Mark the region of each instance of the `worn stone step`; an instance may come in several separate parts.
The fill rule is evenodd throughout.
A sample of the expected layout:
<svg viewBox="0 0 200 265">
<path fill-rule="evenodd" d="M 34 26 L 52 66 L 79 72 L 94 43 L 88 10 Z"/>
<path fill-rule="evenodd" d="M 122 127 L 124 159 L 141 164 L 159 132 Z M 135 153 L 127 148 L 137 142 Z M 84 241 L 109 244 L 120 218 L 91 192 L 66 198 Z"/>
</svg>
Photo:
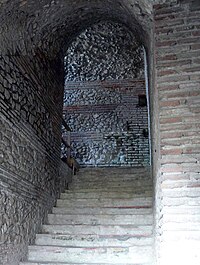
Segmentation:
<svg viewBox="0 0 200 265">
<path fill-rule="evenodd" d="M 121 208 L 113 207 L 115 208 L 109 208 L 103 207 L 105 208 L 99 207 L 76 207 L 76 208 L 72 206 L 70 207 L 64 207 L 66 208 L 60 207 L 54 207 L 52 211 L 53 213 L 58 214 L 100 214 L 104 215 L 102 214 L 109 215 L 107 214 L 113 215 L 117 214 L 124 215 L 129 214 L 133 215 L 133 219 L 135 214 L 152 214 L 152 210 L 151 206 L 139 206 L 128 208 L 123 207 Z"/>
<path fill-rule="evenodd" d="M 152 197 L 150 196 L 151 197 L 141 198 L 121 199 L 114 200 L 110 198 L 106 199 L 94 199 L 96 198 L 90 199 L 69 199 L 71 200 L 63 199 L 58 199 L 57 202 L 57 206 L 60 207 L 66 207 L 70 206 L 77 207 L 84 206 L 91 207 L 89 206 L 100 207 L 117 207 L 144 206 L 151 206 L 152 204 Z"/>
<path fill-rule="evenodd" d="M 89 175 L 81 176 L 75 176 L 73 177 L 73 181 L 78 183 L 79 182 L 108 182 L 108 183 L 113 181 L 114 182 L 122 183 L 138 181 L 145 182 L 152 182 L 152 178 L 147 174 L 146 176 L 136 175 L 125 175 L 121 176 L 119 175 L 112 175 L 108 176 L 104 175 L 93 176 Z"/>
<path fill-rule="evenodd" d="M 79 176 L 81 175 L 85 176 L 89 175 L 94 176 L 108 175 L 106 176 L 123 175 L 137 175 L 142 176 L 142 174 L 149 174 L 150 176 L 150 167 L 103 167 L 99 168 L 101 167 L 96 168 L 92 167 L 91 168 L 87 167 L 88 168 L 81 168 L 77 175 Z"/>
<path fill-rule="evenodd" d="M 88 234 L 92 235 L 96 235 L 100 236 L 105 235 L 115 236 L 120 235 L 130 235 L 131 237 L 136 236 L 151 236 L 152 234 L 152 225 L 136 225 L 138 226 L 130 225 L 97 225 L 93 226 L 85 225 L 43 225 L 42 228 L 42 233 L 57 234 L 63 234 L 84 235 L 88 235 Z"/>
<path fill-rule="evenodd" d="M 91 264 L 95 262 L 96 263 L 110 263 L 114 264 L 118 263 L 122 263 L 124 262 L 128 264 L 132 264 L 133 260 L 138 263 L 147 262 L 151 262 L 153 254 L 152 247 L 148 246 L 126 247 L 100 247 L 84 248 L 72 247 L 64 248 L 66 247 L 48 246 L 30 246 L 29 248 L 28 261 L 35 261 L 56 262 L 87 263 Z"/>
<path fill-rule="evenodd" d="M 95 260 L 92 264 L 92 262 L 88 263 L 73 263 L 69 262 L 71 263 L 61 262 L 63 263 L 57 262 L 20 262 L 20 265 L 113 265 L 113 263 L 96 263 Z M 155 265 L 154 263 L 143 263 L 145 262 L 137 264 L 132 262 L 131 265 Z M 115 265 L 130 265 L 130 264 L 126 263 L 122 262 L 124 263 L 115 263 Z"/>
<path fill-rule="evenodd" d="M 130 187 L 141 187 L 151 187 L 153 186 L 152 181 L 147 180 L 145 181 L 137 180 L 131 181 L 133 180 L 127 181 L 122 181 L 122 182 L 114 180 L 109 181 L 105 180 L 97 181 L 87 181 L 81 180 L 83 181 L 74 181 L 69 184 L 69 189 L 78 187 L 79 188 L 84 187 L 82 188 L 89 187 L 98 187 L 102 188 L 107 187 L 107 188 Z"/>
<path fill-rule="evenodd" d="M 141 191 L 140 189 L 134 192 L 120 192 L 119 190 L 114 192 L 105 191 L 99 192 L 77 192 L 67 191 L 61 194 L 60 197 L 62 199 L 71 199 L 92 198 L 111 198 L 116 199 L 129 198 L 133 198 L 145 196 L 152 196 L 153 192 L 151 189 L 150 189 L 146 191 Z"/>
<path fill-rule="evenodd" d="M 75 182 L 75 181 L 69 184 L 69 189 L 76 189 L 83 188 L 81 189 L 88 188 L 97 188 L 97 189 L 106 187 L 107 188 L 121 188 L 130 187 L 128 188 L 135 187 L 150 187 L 152 186 L 152 182 L 151 181 L 147 181 L 135 180 L 136 181 L 123 182 L 113 181 L 107 182 L 109 181 L 104 181 L 100 182 L 92 181 L 84 182 L 86 181 L 79 182 Z"/>
<path fill-rule="evenodd" d="M 152 201 L 153 187 L 151 179 L 147 177 L 150 169 L 144 168 L 121 169 L 117 168 L 87 169 L 80 170 L 80 172 L 74 178 L 74 184 L 69 186 L 70 189 L 65 191 L 57 202 L 57 207 L 53 207 L 53 213 L 48 215 L 48 224 L 42 226 L 42 232 L 36 236 L 35 246 L 30 246 L 29 251 L 28 262 L 20 264 L 23 265 L 87 265 L 91 264 L 98 265 L 153 265 L 153 247 L 154 243 L 153 234 L 153 218 Z"/>
<path fill-rule="evenodd" d="M 151 181 L 152 183 L 152 178 L 150 178 L 148 174 L 146 176 L 130 175 L 117 176 L 110 175 L 112 176 L 104 176 L 106 175 L 98 176 L 74 176 L 73 181 L 78 183 L 79 182 L 104 182 L 102 181 L 109 182 L 116 182 L 120 183 L 131 182 L 137 181 L 146 182 Z"/>
<path fill-rule="evenodd" d="M 83 193 L 100 192 L 123 192 L 132 193 L 141 191 L 139 192 L 143 193 L 141 192 L 151 191 L 153 190 L 153 186 L 151 185 L 143 187 L 145 186 L 138 187 L 134 186 L 122 187 L 97 187 L 99 186 L 91 187 L 81 187 L 77 189 L 72 189 L 70 186 L 69 189 L 65 190 L 66 193 Z"/>
<path fill-rule="evenodd" d="M 151 225 L 153 221 L 153 218 L 151 214 L 147 215 L 134 215 L 134 219 L 132 215 L 122 215 L 124 216 L 118 215 L 105 215 L 95 214 L 97 215 L 86 214 L 82 215 L 78 214 L 49 214 L 48 217 L 48 224 L 61 224 L 61 225 L 65 224 L 88 225 L 122 225 L 124 224 L 129 225 L 127 224 L 134 225 Z"/>
<path fill-rule="evenodd" d="M 134 237 L 123 235 L 118 236 L 114 236 L 106 235 L 108 236 L 90 235 L 64 235 L 44 234 L 37 234 L 35 244 L 38 245 L 58 246 L 69 247 L 67 246 L 82 247 L 101 247 L 105 246 L 120 247 L 143 246 L 148 245 L 152 245 L 153 243 L 153 238 L 151 237 L 146 237 L 142 236 Z"/>
<path fill-rule="evenodd" d="M 81 167 L 81 169 L 79 173 L 85 174 L 89 172 L 89 173 L 94 174 L 97 172 L 100 174 L 102 172 L 115 174 L 115 173 L 117 174 L 121 172 L 126 173 L 147 172 L 145 171 L 149 172 L 150 168 L 150 166 L 146 166 L 130 167 L 124 166 L 126 167 L 114 167 L 116 166 L 110 167 L 112 166 L 106 167 L 92 167 L 86 166 L 88 167 Z"/>
<path fill-rule="evenodd" d="M 76 182 L 84 182 L 82 181 L 90 182 L 94 181 L 98 182 L 105 181 L 109 182 L 113 181 L 118 182 L 129 182 L 139 180 L 144 182 L 147 181 L 151 181 L 152 179 L 147 172 L 145 175 L 130 174 L 116 175 L 103 175 L 105 174 L 97 175 L 78 175 L 73 178 L 73 181 Z"/>
<path fill-rule="evenodd" d="M 66 190 L 61 194 L 68 194 L 69 197 L 65 197 L 68 198 L 71 196 L 71 198 L 81 198 L 82 195 L 82 198 L 92 198 L 92 197 L 96 198 L 100 197 L 109 198 L 120 198 L 124 199 L 124 198 L 132 196 L 132 197 L 137 196 L 135 197 L 144 195 L 145 198 L 149 193 L 151 197 L 153 193 L 153 191 L 152 187 L 147 187 L 143 189 L 133 188 L 122 188 L 109 190 L 109 188 L 98 188 L 100 189 L 93 188 L 72 190 Z M 63 196 L 68 196 L 66 195 L 60 195 Z M 117 193 L 119 197 L 115 197 L 117 196 Z M 121 197 L 119 196 L 122 195 Z"/>
<path fill-rule="evenodd" d="M 120 182 L 127 179 L 133 179 L 137 178 L 142 179 L 146 178 L 151 179 L 151 175 L 149 174 L 150 173 L 145 171 L 141 172 L 113 172 L 101 172 L 97 171 L 92 173 L 93 172 L 82 172 L 82 170 L 74 177 L 75 181 L 77 179 L 87 179 L 91 180 L 95 179 L 98 180 L 102 178 L 109 179 L 118 179 L 119 181 Z"/>
</svg>

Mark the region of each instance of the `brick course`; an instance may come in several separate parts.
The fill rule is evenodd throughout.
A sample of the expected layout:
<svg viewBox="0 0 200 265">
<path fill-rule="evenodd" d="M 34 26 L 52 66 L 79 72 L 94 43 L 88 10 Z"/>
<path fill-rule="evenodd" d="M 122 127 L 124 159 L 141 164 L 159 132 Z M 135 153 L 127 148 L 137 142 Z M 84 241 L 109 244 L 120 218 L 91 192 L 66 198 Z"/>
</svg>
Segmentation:
<svg viewBox="0 0 200 265">
<path fill-rule="evenodd" d="M 199 33 L 199 11 L 194 12 L 189 9 L 189 4 L 175 4 L 154 6 L 155 26 L 155 34 L 156 74 L 159 103 L 160 139 L 161 155 L 160 180 L 157 180 L 157 200 L 161 195 L 160 205 L 162 206 L 157 213 L 157 252 L 158 264 L 168 264 L 175 260 L 181 263 L 186 260 L 193 264 L 197 264 L 200 260 L 198 253 L 188 248 L 188 251 L 184 253 L 177 251 L 178 247 L 184 249 L 188 244 L 193 245 L 194 249 L 200 237 L 193 238 L 193 230 L 200 233 L 200 221 L 197 208 L 199 197 L 197 190 L 200 184 L 200 166 L 199 145 L 200 141 L 199 128 L 200 123 L 199 114 L 200 109 L 199 104 L 200 95 L 199 90 L 199 69 L 200 48 L 198 42 L 200 42 Z M 181 208 L 181 214 L 178 213 Z M 169 210 L 172 214 L 168 214 Z"/>
<path fill-rule="evenodd" d="M 0 230 L 1 237 L 0 252 L 0 263 L 4 265 L 14 265 L 19 263 L 20 259 L 24 258 L 26 254 L 28 244 L 34 241 L 35 234 L 40 231 L 41 226 L 47 215 L 54 205 L 56 199 L 68 181 L 68 176 L 70 173 L 66 167 L 61 164 L 60 155 L 60 147 L 62 104 L 62 93 L 63 89 L 59 80 L 60 74 L 55 72 L 55 68 L 51 68 L 47 59 L 38 57 L 8 56 L 0 56 L 1 65 L 0 80 L 0 101 L 1 113 L 0 126 L 1 130 L 0 135 L 0 161 L 1 165 L 0 174 L 0 207 L 1 211 Z M 38 70 L 42 65 L 44 69 L 48 68 L 48 74 L 44 71 Z M 61 103 L 60 107 L 55 104 Z"/>
</svg>

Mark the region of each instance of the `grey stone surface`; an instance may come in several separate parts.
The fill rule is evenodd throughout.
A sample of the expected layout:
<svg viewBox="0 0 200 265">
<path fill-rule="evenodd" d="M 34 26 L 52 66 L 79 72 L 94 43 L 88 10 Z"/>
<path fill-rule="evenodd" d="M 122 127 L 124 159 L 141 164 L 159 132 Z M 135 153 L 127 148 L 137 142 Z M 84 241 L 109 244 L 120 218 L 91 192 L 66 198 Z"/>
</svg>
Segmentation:
<svg viewBox="0 0 200 265">
<path fill-rule="evenodd" d="M 77 83 L 73 84 L 70 82 L 73 87 L 70 89 L 68 89 L 70 85 L 67 81 L 64 96 L 64 106 L 75 106 L 94 105 L 98 100 L 98 104 L 112 104 L 121 103 L 122 99 L 120 92 L 109 90 L 105 90 L 101 88 L 99 88 L 99 84 L 92 83 L 92 84 L 87 83 L 87 87 L 85 87 L 84 82 L 81 86 L 81 83 Z M 90 89 L 87 88 L 89 87 Z"/>
<path fill-rule="evenodd" d="M 1 109 L 0 124 L 0 215 L 0 263 L 4 265 L 14 265 L 19 263 L 20 259 L 25 258 L 28 243 L 33 242 L 35 235 L 40 229 L 42 223 L 54 205 L 56 198 L 70 179 L 70 173 L 67 167 L 61 164 L 60 155 L 60 136 L 62 103 L 60 107 L 56 107 L 55 103 L 62 102 L 62 95 L 57 96 L 58 91 L 63 92 L 59 82 L 59 73 L 55 76 L 56 70 L 49 68 L 48 77 L 48 81 L 44 79 L 45 71 L 37 71 L 41 66 L 46 67 L 50 67 L 49 62 L 43 58 L 39 57 L 35 58 L 32 56 L 27 57 L 19 56 L 0 56 L 1 63 L 0 80 L 0 105 Z"/>
<path fill-rule="evenodd" d="M 152 22 L 152 5 L 156 1 L 143 0 L 139 1 L 125 0 L 121 1 L 117 0 L 90 1 L 86 0 L 82 1 L 62 0 L 50 1 L 46 0 L 42 1 L 38 0 L 34 1 L 22 1 L 16 0 L 11 2 L 7 0 L 5 0 L 0 3 L 1 10 L 0 11 L 1 36 L 0 41 L 1 53 L 7 54 L 9 50 L 11 53 L 20 52 L 27 55 L 31 53 L 37 53 L 38 48 L 42 50 L 47 54 L 49 53 L 52 58 L 61 50 L 65 49 L 67 45 L 77 33 L 85 29 L 90 25 L 100 20 L 116 20 L 128 25 L 133 31 L 138 30 L 141 38 L 145 36 L 144 32 L 150 33 Z"/>
<path fill-rule="evenodd" d="M 147 107 L 140 107 L 138 96 L 146 94 L 144 80 L 128 79 L 115 81 L 111 80 L 102 82 L 70 82 L 66 84 L 64 95 L 64 110 L 63 117 L 72 129 L 71 138 L 73 150 L 73 154 L 81 165 L 102 166 L 139 166 L 149 165 L 149 151 L 148 128 L 148 120 Z M 67 154 L 63 146 L 63 154 Z M 148 135 L 144 134 L 145 131 Z"/>
<path fill-rule="evenodd" d="M 137 41 L 133 33 L 127 28 L 124 25 L 111 22 L 102 22 L 88 28 L 75 39 L 66 51 L 65 64 L 65 82 L 72 81 L 86 81 L 118 79 L 137 78 L 144 78 L 144 65 L 142 45 Z"/>
<path fill-rule="evenodd" d="M 102 246 L 107 246 L 105 245 L 109 243 L 109 238 L 103 237 L 99 241 L 99 237 L 94 235 L 87 235 L 83 236 L 79 235 L 60 235 L 38 234 L 37 237 L 36 244 L 39 245 L 47 245 L 47 244 L 51 246 L 61 246 L 65 247 L 69 246 L 70 247 L 73 243 L 73 246 L 82 247 L 93 247 L 94 245 L 99 247 Z M 142 241 L 140 237 L 136 238 L 125 237 L 121 236 L 121 240 L 120 241 L 120 236 L 117 238 L 112 238 L 112 246 L 119 247 L 127 246 L 140 245 L 149 245 L 153 244 L 153 239 L 150 237 L 143 238 L 143 240 Z"/>
<path fill-rule="evenodd" d="M 72 130 L 72 140 L 73 154 L 81 165 L 106 166 L 112 165 L 119 166 L 126 165 L 130 166 L 141 165 L 147 165 L 149 160 L 148 132 L 146 137 L 143 132 L 148 130 L 147 107 L 139 107 L 138 96 L 141 94 L 145 95 L 146 91 L 144 79 L 144 59 L 143 48 L 140 42 L 136 39 L 134 34 L 125 25 L 108 21 L 98 23 L 84 31 L 74 40 L 66 51 L 65 64 L 64 118 Z"/>
<path fill-rule="evenodd" d="M 48 223 L 43 226 L 43 233 L 37 235 L 35 245 L 29 247 L 28 262 L 56 262 L 60 264 L 68 262 L 70 264 L 84 263 L 89 264 L 99 264 L 103 263 L 116 264 L 133 264 L 133 259 L 135 264 L 153 264 L 153 248 L 152 225 L 153 221 L 152 202 L 152 194 L 147 199 L 145 191 L 148 188 L 152 189 L 152 182 L 146 168 L 139 168 L 124 170 L 131 181 L 132 179 L 133 186 L 138 186 L 141 196 L 139 200 L 134 192 L 128 189 L 127 193 L 129 198 L 118 198 L 123 190 L 122 184 L 130 185 L 126 181 L 126 177 L 122 182 L 121 169 L 111 168 L 99 168 L 92 171 L 89 167 L 85 169 L 80 169 L 80 175 L 78 173 L 69 187 L 62 195 L 72 193 L 74 198 L 63 199 L 58 201 L 53 213 L 48 215 Z M 85 185 L 89 187 L 85 199 L 75 198 L 79 191 L 79 187 L 75 184 Z M 105 189 L 111 193 L 115 192 L 118 196 L 111 198 L 105 198 L 105 193 L 102 193 L 102 188 Z M 93 199 L 90 197 L 91 191 L 90 186 L 91 182 L 96 189 L 95 193 L 96 195 Z M 118 187 L 118 191 L 112 186 L 109 177 L 115 179 L 115 183 Z M 99 184 L 102 174 L 105 179 L 102 187 Z"/>
</svg>

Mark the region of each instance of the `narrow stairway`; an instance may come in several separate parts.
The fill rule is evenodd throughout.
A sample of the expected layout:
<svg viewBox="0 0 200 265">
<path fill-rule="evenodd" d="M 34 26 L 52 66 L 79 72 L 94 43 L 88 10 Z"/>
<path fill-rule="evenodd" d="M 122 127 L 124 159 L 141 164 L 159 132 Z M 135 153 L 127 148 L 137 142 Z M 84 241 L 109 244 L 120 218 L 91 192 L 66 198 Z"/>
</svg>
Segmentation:
<svg viewBox="0 0 200 265">
<path fill-rule="evenodd" d="M 84 265 L 89 264 L 112 264 L 153 265 L 153 247 L 152 224 L 153 220 L 152 211 L 152 181 L 149 175 L 149 169 L 139 168 L 98 168 L 86 168 L 81 170 L 70 185 L 69 189 L 62 193 L 60 198 L 57 202 L 57 206 L 53 209 L 53 213 L 48 215 L 48 224 L 44 225 L 42 233 L 37 235 L 35 245 L 29 246 L 28 261 L 20 264 L 23 265 L 55 265 L 80 264 Z"/>
</svg>

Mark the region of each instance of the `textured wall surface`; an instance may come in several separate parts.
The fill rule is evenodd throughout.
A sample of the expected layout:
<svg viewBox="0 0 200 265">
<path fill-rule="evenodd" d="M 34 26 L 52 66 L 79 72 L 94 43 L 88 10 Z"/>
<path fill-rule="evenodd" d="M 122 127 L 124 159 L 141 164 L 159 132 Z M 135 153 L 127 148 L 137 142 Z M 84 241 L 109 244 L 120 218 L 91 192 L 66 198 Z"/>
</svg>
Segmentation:
<svg viewBox="0 0 200 265">
<path fill-rule="evenodd" d="M 28 243 L 33 241 L 35 231 L 38 230 L 42 221 L 53 204 L 58 193 L 60 180 L 59 173 L 60 157 L 60 121 L 62 94 L 63 78 L 62 73 L 63 67 L 57 61 L 75 36 L 88 27 L 101 20 L 112 20 L 129 25 L 132 31 L 139 30 L 141 39 L 143 39 L 145 30 L 151 28 L 152 8 L 148 1 L 144 1 L 134 4 L 130 1 L 99 0 L 95 1 L 75 1 L 67 0 L 50 1 L 46 0 L 24 1 L 19 0 L 9 1 L 5 0 L 0 2 L 0 51 L 1 57 L 0 71 L 1 121 L 2 130 L 1 135 L 1 183 L 2 197 L 0 210 L 1 214 L 0 225 L 1 229 L 0 262 L 6 265 L 17 264 L 20 258 L 24 257 Z M 145 27 L 144 31 L 140 25 L 139 20 Z"/>
<path fill-rule="evenodd" d="M 66 82 L 71 81 L 88 81 L 101 80 L 124 79 L 142 78 L 144 75 L 144 64 L 142 47 L 135 38 L 132 32 L 126 27 L 121 24 L 108 22 L 102 22 L 97 24 L 96 24 L 80 34 L 69 47 L 66 53 L 65 62 L 65 71 L 66 73 L 65 78 Z"/>
<path fill-rule="evenodd" d="M 54 204 L 56 198 L 66 181 L 63 175 L 63 171 L 59 171 L 60 163 L 60 131 L 62 104 L 58 107 L 54 104 L 62 101 L 62 87 L 59 81 L 60 74 L 49 67 L 49 63 L 42 57 L 15 57 L 1 56 L 0 89 L 0 104 L 1 110 L 0 129 L 0 162 L 1 166 L 0 173 L 0 232 L 1 236 L 0 253 L 0 263 L 9 265 L 18 264 L 18 261 L 25 255 L 28 243 L 33 242 L 36 233 L 40 228 L 42 222 Z M 48 73 L 44 73 L 47 66 L 48 68 Z M 45 80 L 45 75 L 49 78 Z M 58 97 L 58 90 L 60 94 Z M 43 70 L 40 69 L 41 65 Z"/>
<path fill-rule="evenodd" d="M 73 147 L 75 151 L 75 155 L 81 165 L 113 165 L 117 166 L 127 165 L 131 166 L 146 165 L 149 163 L 148 131 L 148 115 L 146 106 L 140 108 L 138 96 L 146 94 L 144 78 L 144 58 L 142 45 L 136 39 L 134 35 L 128 28 L 121 24 L 108 22 L 101 22 L 89 28 L 78 36 L 68 48 L 65 59 L 65 82 L 64 105 L 64 118 L 73 131 L 72 135 Z"/>
<path fill-rule="evenodd" d="M 156 199 L 157 213 L 157 242 L 159 247 L 158 256 L 159 264 L 200 264 L 199 242 L 200 240 L 200 206 L 199 202 L 200 190 L 200 157 L 199 153 L 200 143 L 200 136 L 199 132 L 200 126 L 200 74 L 200 6 L 199 1 L 192 1 L 189 5 L 185 0 L 182 5 L 178 4 L 169 5 L 169 4 L 155 6 L 156 67 L 157 77 L 157 86 L 159 102 L 160 144 L 161 159 L 160 162 L 161 165 L 159 178 L 157 180 L 157 195 Z"/>
<path fill-rule="evenodd" d="M 145 84 L 144 80 L 112 80 L 114 81 L 96 82 L 75 82 L 68 83 L 65 90 L 64 107 L 64 116 L 66 121 L 73 131 L 72 136 L 73 147 L 75 151 L 75 156 L 81 165 L 104 165 L 126 166 L 124 165 L 141 166 L 149 164 L 148 126 L 147 107 L 139 107 L 139 102 L 138 95 L 145 95 Z"/>
<path fill-rule="evenodd" d="M 2 54 L 15 54 L 17 51 L 26 55 L 33 53 L 39 49 L 52 56 L 56 56 L 61 49 L 66 48 L 72 37 L 76 36 L 80 32 L 98 21 L 107 19 L 116 21 L 127 24 L 133 30 L 139 30 L 141 39 L 145 38 L 144 32 L 150 33 L 152 22 L 152 6 L 153 0 L 142 0 L 138 1 L 128 0 L 75 0 L 58 0 L 54 1 L 44 0 L 27 1 L 15 0 L 13 1 L 5 0 L 0 2 L 0 21 L 1 27 L 0 50 Z"/>
<path fill-rule="evenodd" d="M 153 147 L 154 164 L 159 169 L 161 162 L 161 174 L 156 175 L 156 184 L 157 236 L 157 242 L 160 242 L 159 261 L 163 264 L 199 264 L 197 246 L 199 242 L 199 131 L 199 24 L 199 0 L 172 0 L 168 1 L 130 0 L 83 0 L 79 1 L 65 0 L 50 1 L 46 0 L 23 1 L 19 0 L 5 0 L 0 2 L 0 47 L 1 61 L 0 68 L 1 124 L 0 140 L 3 147 L 0 157 L 2 163 L 1 172 L 1 197 L 0 218 L 1 234 L 0 257 L 1 263 L 9 265 L 18 264 L 18 259 L 22 257 L 26 249 L 28 241 L 33 239 L 34 235 L 33 231 L 38 229 L 50 206 L 54 201 L 59 186 L 58 169 L 58 133 L 55 129 L 59 123 L 53 106 L 49 98 L 50 93 L 58 108 L 60 100 L 60 80 L 57 84 L 60 66 L 53 62 L 60 52 L 64 51 L 74 37 L 89 26 L 101 20 L 109 19 L 128 25 L 131 30 L 136 32 L 145 43 L 147 48 L 151 46 L 149 40 L 154 41 L 152 31 L 154 24 L 152 13 L 152 3 L 159 2 L 168 3 L 160 6 L 155 6 L 156 48 L 156 86 L 153 85 L 154 79 L 153 67 L 150 68 L 151 90 L 151 97 L 154 107 L 152 115 L 155 125 L 152 131 Z M 51 184 L 50 190 L 44 189 L 44 178 L 50 180 Z M 36 168 L 39 164 L 42 173 L 40 177 Z M 51 60 L 46 61 L 42 54 L 50 56 Z M 148 52 L 149 57 L 154 65 L 152 54 Z M 32 162 L 33 153 L 35 157 L 34 164 Z M 27 56 L 18 58 L 18 54 Z M 51 71 L 54 66 L 56 73 Z M 18 144 L 15 147 L 15 137 Z M 7 142 L 7 147 L 1 142 Z M 34 172 L 35 177 L 28 172 Z M 32 219 L 37 221 L 33 224 Z"/>
</svg>

